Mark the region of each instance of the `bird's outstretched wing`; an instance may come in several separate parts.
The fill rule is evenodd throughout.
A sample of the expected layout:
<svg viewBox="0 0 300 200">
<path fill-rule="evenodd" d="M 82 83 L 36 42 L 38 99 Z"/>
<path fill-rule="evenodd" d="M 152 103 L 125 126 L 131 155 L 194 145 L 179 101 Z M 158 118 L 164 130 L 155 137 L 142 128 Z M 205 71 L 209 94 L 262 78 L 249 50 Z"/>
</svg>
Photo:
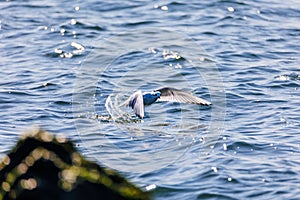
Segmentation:
<svg viewBox="0 0 300 200">
<path fill-rule="evenodd" d="M 186 92 L 174 88 L 164 87 L 166 88 L 162 88 L 155 90 L 158 91 L 161 93 L 159 100 L 158 98 L 158 101 L 168 101 L 173 102 L 186 103 L 202 105 L 211 105 L 211 103 L 210 102 Z"/>
<path fill-rule="evenodd" d="M 144 117 L 144 110 L 143 95 L 141 91 L 139 90 L 129 97 L 129 99 L 125 101 L 122 105 L 131 107 L 134 111 L 137 116 L 143 119 Z"/>
</svg>

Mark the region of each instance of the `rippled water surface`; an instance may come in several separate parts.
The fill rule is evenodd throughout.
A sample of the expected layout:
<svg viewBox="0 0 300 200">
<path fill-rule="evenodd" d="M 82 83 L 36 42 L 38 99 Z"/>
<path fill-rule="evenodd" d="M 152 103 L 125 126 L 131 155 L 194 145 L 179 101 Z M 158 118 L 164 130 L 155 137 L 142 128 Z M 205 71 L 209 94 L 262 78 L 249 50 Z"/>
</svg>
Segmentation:
<svg viewBox="0 0 300 200">
<path fill-rule="evenodd" d="M 195 1 L 74 1 L 8 1 L 0 3 L 0 29 L 1 65 L 0 82 L 1 140 L 0 151 L 2 156 L 9 151 L 24 130 L 36 124 L 55 134 L 64 134 L 75 142 L 80 152 L 90 159 L 119 171 L 133 182 L 145 189 L 152 188 L 154 199 L 300 199 L 300 139 L 299 135 L 300 119 L 300 97 L 299 93 L 300 77 L 300 5 L 299 1 L 214 1 L 205 2 Z M 135 116 L 131 109 L 121 105 L 136 90 L 149 91 L 166 86 L 182 89 L 212 102 L 213 106 L 205 107 L 174 103 L 157 103 L 146 107 L 146 116 L 142 121 Z"/>
</svg>

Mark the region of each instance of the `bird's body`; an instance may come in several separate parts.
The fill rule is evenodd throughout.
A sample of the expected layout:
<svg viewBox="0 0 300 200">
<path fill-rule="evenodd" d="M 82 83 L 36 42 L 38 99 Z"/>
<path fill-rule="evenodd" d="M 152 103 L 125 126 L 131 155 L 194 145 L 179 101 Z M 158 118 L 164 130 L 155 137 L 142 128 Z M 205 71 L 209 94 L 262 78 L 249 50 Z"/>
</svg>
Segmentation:
<svg viewBox="0 0 300 200">
<path fill-rule="evenodd" d="M 166 88 L 161 88 L 153 91 L 151 92 L 145 92 L 143 93 L 139 90 L 129 97 L 129 99 L 123 103 L 123 105 L 131 107 L 134 111 L 137 116 L 141 118 L 144 118 L 144 106 L 146 105 L 150 105 L 156 102 L 157 101 L 166 101 L 173 102 L 186 103 L 202 105 L 211 105 L 211 103 L 203 99 L 186 92 L 177 89 L 165 87 Z"/>
</svg>

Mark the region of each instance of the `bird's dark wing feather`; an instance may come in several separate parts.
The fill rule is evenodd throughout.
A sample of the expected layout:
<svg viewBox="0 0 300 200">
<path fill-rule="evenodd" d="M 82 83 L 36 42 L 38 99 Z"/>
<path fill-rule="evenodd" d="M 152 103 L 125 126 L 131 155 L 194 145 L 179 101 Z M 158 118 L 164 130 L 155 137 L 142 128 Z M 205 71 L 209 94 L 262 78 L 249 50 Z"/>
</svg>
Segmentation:
<svg viewBox="0 0 300 200">
<path fill-rule="evenodd" d="M 144 110 L 143 95 L 141 91 L 139 90 L 129 97 L 122 105 L 131 107 L 134 111 L 137 116 L 141 118 L 144 118 Z"/>
<path fill-rule="evenodd" d="M 155 90 L 161 92 L 160 99 L 159 97 L 158 101 L 166 101 L 183 103 L 187 103 L 203 105 L 211 105 L 211 103 L 210 102 L 186 92 L 174 88 L 164 87 L 166 88 L 162 88 Z"/>
</svg>

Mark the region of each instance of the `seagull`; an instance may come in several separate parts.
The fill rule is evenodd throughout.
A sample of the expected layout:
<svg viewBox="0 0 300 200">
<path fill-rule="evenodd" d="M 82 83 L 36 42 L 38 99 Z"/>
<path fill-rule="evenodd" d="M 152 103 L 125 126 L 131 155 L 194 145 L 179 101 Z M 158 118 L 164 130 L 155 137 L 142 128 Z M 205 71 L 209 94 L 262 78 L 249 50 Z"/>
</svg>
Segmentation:
<svg viewBox="0 0 300 200">
<path fill-rule="evenodd" d="M 144 118 L 144 106 L 153 104 L 157 101 L 164 101 L 171 102 L 186 103 L 202 105 L 206 105 L 207 106 L 212 104 L 209 101 L 205 100 L 187 92 L 177 89 L 168 87 L 164 87 L 164 88 L 157 89 L 150 92 L 146 92 L 142 93 L 141 89 L 137 91 L 126 100 L 122 105 L 131 107 L 134 111 L 136 115 L 137 116 L 142 119 Z"/>
</svg>

